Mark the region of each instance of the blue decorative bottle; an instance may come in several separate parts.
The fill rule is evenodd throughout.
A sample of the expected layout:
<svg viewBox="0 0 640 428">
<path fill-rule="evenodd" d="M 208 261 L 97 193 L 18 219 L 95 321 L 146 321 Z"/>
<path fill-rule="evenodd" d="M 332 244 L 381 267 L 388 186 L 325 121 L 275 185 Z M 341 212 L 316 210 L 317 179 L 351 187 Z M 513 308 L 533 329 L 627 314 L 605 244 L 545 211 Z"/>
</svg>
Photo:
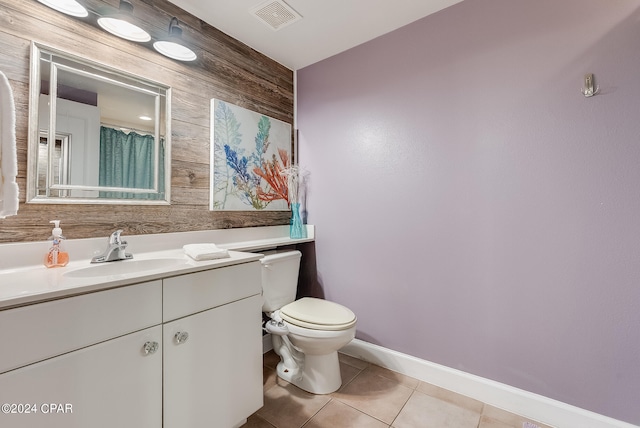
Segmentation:
<svg viewBox="0 0 640 428">
<path fill-rule="evenodd" d="M 302 221 L 300 214 L 300 203 L 291 203 L 291 208 L 292 214 L 290 222 L 290 239 L 301 239 L 307 237 L 306 228 Z"/>
</svg>

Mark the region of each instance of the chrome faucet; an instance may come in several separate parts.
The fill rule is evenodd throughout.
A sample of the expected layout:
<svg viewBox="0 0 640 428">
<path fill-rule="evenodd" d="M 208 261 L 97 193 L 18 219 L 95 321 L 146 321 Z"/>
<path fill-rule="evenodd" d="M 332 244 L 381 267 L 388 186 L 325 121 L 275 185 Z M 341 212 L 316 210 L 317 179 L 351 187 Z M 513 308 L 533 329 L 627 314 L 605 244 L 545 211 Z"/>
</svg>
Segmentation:
<svg viewBox="0 0 640 428">
<path fill-rule="evenodd" d="M 101 254 L 92 258 L 91 263 L 100 263 L 132 259 L 134 255 L 124 252 L 127 246 L 127 242 L 122 240 L 121 237 L 122 230 L 117 230 L 110 235 L 108 245 L 105 251 Z"/>
</svg>

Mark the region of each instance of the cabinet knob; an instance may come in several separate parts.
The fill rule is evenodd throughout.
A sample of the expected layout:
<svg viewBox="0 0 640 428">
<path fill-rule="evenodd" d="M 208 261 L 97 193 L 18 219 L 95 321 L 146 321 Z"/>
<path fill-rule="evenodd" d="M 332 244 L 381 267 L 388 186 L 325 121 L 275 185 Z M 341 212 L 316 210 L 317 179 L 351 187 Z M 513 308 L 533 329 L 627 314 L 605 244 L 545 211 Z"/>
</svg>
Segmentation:
<svg viewBox="0 0 640 428">
<path fill-rule="evenodd" d="M 143 346 L 143 351 L 145 355 L 149 355 L 154 353 L 159 349 L 159 345 L 158 342 L 152 341 L 147 341 Z"/>
<path fill-rule="evenodd" d="M 188 332 L 177 332 L 174 337 L 177 344 L 180 344 L 185 342 L 188 340 L 189 336 Z"/>
</svg>

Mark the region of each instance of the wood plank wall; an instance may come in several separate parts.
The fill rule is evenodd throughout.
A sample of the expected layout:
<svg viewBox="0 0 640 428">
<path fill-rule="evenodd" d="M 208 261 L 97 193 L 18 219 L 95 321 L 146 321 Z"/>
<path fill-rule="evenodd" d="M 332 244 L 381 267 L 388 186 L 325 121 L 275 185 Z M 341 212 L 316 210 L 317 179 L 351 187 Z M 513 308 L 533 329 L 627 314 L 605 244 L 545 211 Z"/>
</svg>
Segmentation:
<svg viewBox="0 0 640 428">
<path fill-rule="evenodd" d="M 170 3 L 164 0 L 132 0 L 135 15 L 155 39 L 166 34 L 171 17 L 178 17 L 183 31 L 183 40 L 195 49 L 199 59 L 192 63 L 181 63 L 164 57 L 153 50 L 151 43 L 139 44 L 122 40 L 103 31 L 95 24 L 96 14 L 80 19 L 69 17 L 32 0 L 0 0 L 0 69 L 7 77 L 13 90 L 16 107 L 16 126 L 20 203 L 18 215 L 0 220 L 0 243 L 46 240 L 50 233 L 49 219 L 60 219 L 66 238 L 106 237 L 114 229 L 123 229 L 125 235 L 288 224 L 289 212 L 212 212 L 208 210 L 209 190 L 210 98 L 217 98 L 293 124 L 293 72 Z M 172 89 L 172 182 L 170 206 L 85 205 L 49 205 L 25 203 L 26 186 L 30 45 L 32 40 L 95 60 L 126 71 L 170 85 Z M 115 10 L 120 0 L 82 0 L 93 11 Z"/>
</svg>

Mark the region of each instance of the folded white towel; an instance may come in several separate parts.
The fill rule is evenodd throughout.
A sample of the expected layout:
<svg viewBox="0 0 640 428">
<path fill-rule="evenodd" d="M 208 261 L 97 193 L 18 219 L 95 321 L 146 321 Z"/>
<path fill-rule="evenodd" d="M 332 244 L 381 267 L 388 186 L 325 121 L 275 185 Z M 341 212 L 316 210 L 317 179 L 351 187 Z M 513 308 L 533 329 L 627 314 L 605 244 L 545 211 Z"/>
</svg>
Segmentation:
<svg viewBox="0 0 640 428">
<path fill-rule="evenodd" d="M 188 256 L 197 261 L 218 259 L 222 258 L 226 258 L 231 257 L 226 249 L 222 249 L 218 247 L 214 244 L 208 243 L 202 243 L 200 244 L 189 244 L 182 246 L 185 252 Z"/>
<path fill-rule="evenodd" d="M 19 189 L 16 182 L 17 170 L 17 156 L 15 126 L 15 109 L 13 93 L 9 82 L 4 73 L 0 72 L 0 219 L 17 214 L 19 203 L 18 199 Z"/>
</svg>

